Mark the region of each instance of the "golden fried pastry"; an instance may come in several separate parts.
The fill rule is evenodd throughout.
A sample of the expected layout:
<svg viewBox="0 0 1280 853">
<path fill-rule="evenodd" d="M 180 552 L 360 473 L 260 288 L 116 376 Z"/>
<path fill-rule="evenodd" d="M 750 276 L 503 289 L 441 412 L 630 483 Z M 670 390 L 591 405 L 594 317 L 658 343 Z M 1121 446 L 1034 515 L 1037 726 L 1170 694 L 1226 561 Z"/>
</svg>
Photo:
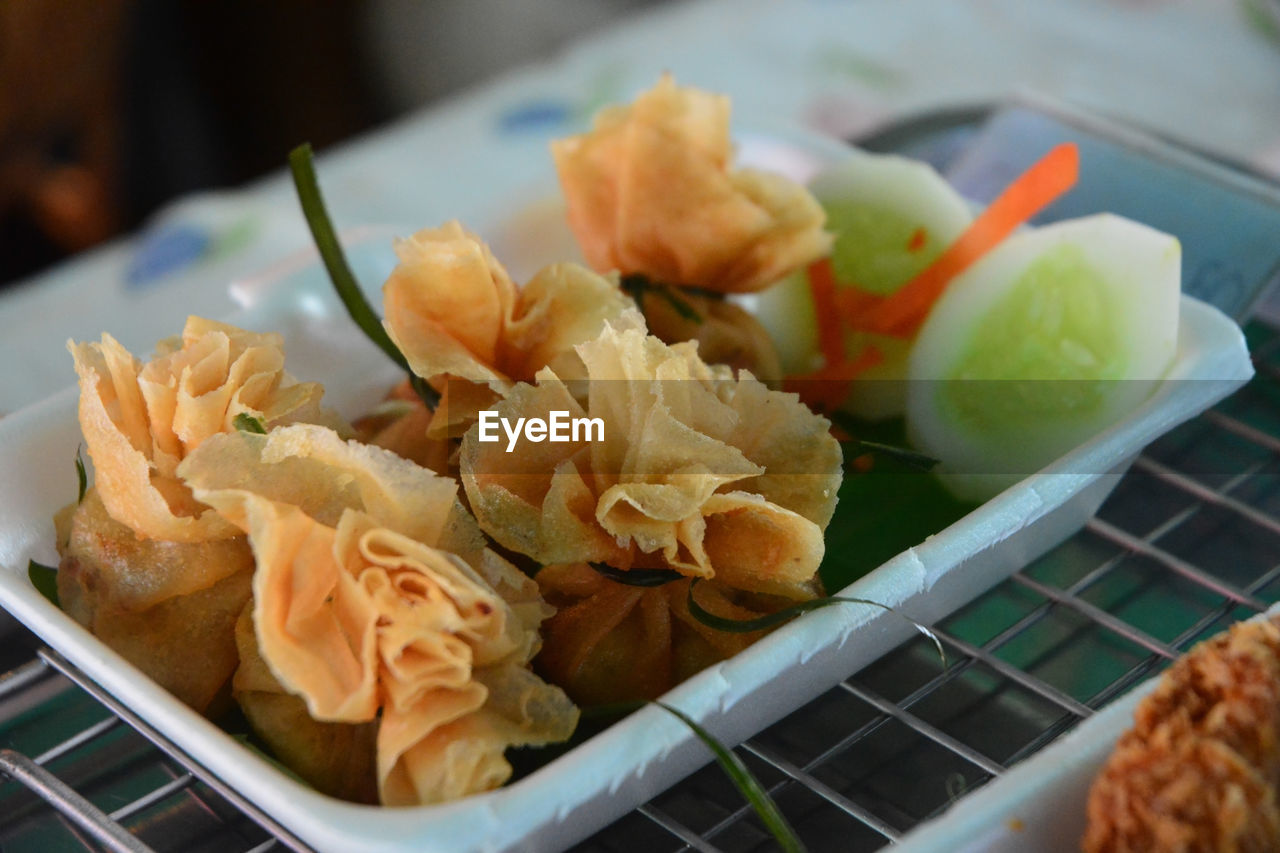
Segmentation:
<svg viewBox="0 0 1280 853">
<path fill-rule="evenodd" d="M 456 444 L 443 438 L 429 437 L 427 433 L 435 416 L 413 389 L 409 381 L 405 380 L 391 390 L 384 401 L 367 414 L 353 422 L 354 437 L 359 441 L 387 449 L 430 470 L 449 474 Z"/>
<path fill-rule="evenodd" d="M 194 498 L 175 472 L 183 459 L 211 436 L 234 429 L 236 415 L 247 414 L 269 426 L 301 419 L 332 420 L 318 405 L 323 391 L 316 383 L 296 383 L 284 370 L 280 336 L 259 334 L 191 316 L 181 336 L 160 342 L 155 359 L 143 365 L 109 335 L 99 343 L 69 344 L 80 383 L 79 420 L 95 470 L 94 485 L 69 515 L 69 531 L 60 540 L 59 598 L 67 612 L 102 640 L 199 712 L 213 712 L 236 666 L 233 624 L 248 598 L 253 559 L 243 533 Z"/>
<path fill-rule="evenodd" d="M 671 292 L 678 304 L 660 294 L 642 292 L 636 299 L 651 333 L 666 343 L 696 342 L 700 359 L 710 364 L 724 365 L 735 371 L 745 370 L 770 386 L 776 386 L 783 378 L 781 362 L 769 333 L 755 316 L 734 302 L 686 289 L 673 288 Z"/>
<path fill-rule="evenodd" d="M 483 530 L 503 546 L 543 564 L 538 583 L 569 613 L 591 614 L 592 607 L 577 608 L 577 601 L 596 599 L 603 614 L 583 631 L 569 628 L 579 616 L 564 615 L 549 622 L 546 643 L 557 678 L 580 672 L 591 646 L 600 650 L 600 664 L 618 657 L 602 651 L 612 643 L 626 645 L 635 657 L 612 671 L 630 673 L 652 666 L 652 654 L 672 656 L 672 635 L 663 626 L 674 617 L 689 625 L 680 594 L 640 595 L 630 588 L 614 590 L 569 565 L 601 563 L 620 571 L 659 570 L 708 581 L 706 594 L 732 603 L 735 593 L 804 601 L 821 590 L 815 574 L 824 552 L 823 531 L 833 512 L 841 477 L 841 452 L 824 419 L 810 412 L 792 395 L 772 391 L 745 373 L 736 378 L 699 360 L 693 344 L 668 345 L 639 331 L 606 329 L 597 339 L 578 348 L 590 380 L 584 407 L 551 370 L 540 372 L 537 385 L 517 385 L 495 410 L 501 418 L 550 419 L 553 411 L 602 422 L 602 439 L 520 444 L 509 454 L 503 442 L 481 442 L 478 424 L 465 435 L 460 456 L 462 478 L 473 511 Z M 653 684 L 670 687 L 683 667 L 671 659 L 654 670 Z M 734 644 L 717 648 L 706 660 L 717 660 L 741 647 Z M 611 621 L 619 635 L 608 639 L 592 631 Z M 672 611 L 630 619 L 629 614 L 654 608 Z M 743 607 L 743 619 L 762 611 Z"/>
<path fill-rule="evenodd" d="M 378 799 L 376 760 L 377 723 L 373 721 L 358 723 L 322 722 L 312 718 L 303 699 L 287 691 L 274 676 L 260 653 L 254 629 L 251 603 L 243 609 L 235 627 L 235 638 L 240 660 L 232 685 L 233 696 L 253 729 L 271 748 L 276 757 L 287 767 L 320 792 L 346 800 L 362 803 L 376 803 Z"/>
<path fill-rule="evenodd" d="M 381 449 L 343 440 L 325 428 L 297 424 L 262 435 L 242 434 L 213 437 L 178 469 L 196 495 L 248 533 L 256 561 L 252 618 L 258 652 L 283 691 L 299 697 L 315 722 L 353 724 L 377 722 L 376 771 L 380 802 L 397 805 L 445 801 L 500 785 L 513 771 L 502 755 L 509 746 L 548 743 L 569 737 L 578 713 L 562 691 L 541 681 L 527 669 L 539 646 L 538 626 L 550 613 L 533 582 L 485 546 L 478 529 L 457 498 L 457 483 Z M 272 719 L 255 703 L 255 730 L 271 743 L 293 740 L 286 718 L 296 715 L 296 704 L 275 709 Z"/>
<path fill-rule="evenodd" d="M 623 274 L 642 274 L 661 283 L 696 286 L 724 293 L 757 292 L 828 252 L 833 238 L 823 229 L 825 213 L 806 188 L 783 177 L 754 169 L 733 169 L 728 97 L 677 86 L 669 74 L 629 105 L 609 107 L 598 114 L 589 132 L 554 142 L 552 150 L 567 205 L 569 223 L 590 265 L 598 271 L 618 270 Z"/>
<path fill-rule="evenodd" d="M 71 617 L 198 713 L 216 713 L 238 662 L 232 627 L 249 597 L 254 558 L 243 535 L 193 544 L 137 537 L 131 529 L 109 516 L 96 488 L 90 488 L 72 514 L 57 577 L 60 605 Z"/>
<path fill-rule="evenodd" d="M 573 263 L 554 264 L 538 272 L 524 287 L 518 288 L 484 242 L 454 221 L 439 228 L 423 230 L 395 244 L 399 263 L 383 286 L 386 330 L 418 376 L 447 387 L 432 428 L 434 434 L 460 433 L 474 421 L 475 412 L 492 404 L 515 381 L 528 381 L 546 365 L 568 376 L 582 373 L 573 346 L 596 335 L 606 321 L 643 326 L 632 304 L 612 280 Z M 473 390 L 456 387 L 467 383 L 482 386 Z"/>
<path fill-rule="evenodd" d="M 190 542 L 235 536 L 239 531 L 195 501 L 174 474 L 180 461 L 210 435 L 233 430 L 235 416 L 244 413 L 259 419 L 268 427 L 296 421 L 330 421 L 318 406 L 323 390 L 317 383 L 296 383 L 285 371 L 281 336 L 273 334 L 258 334 L 197 317 L 189 317 L 181 337 L 162 341 L 156 358 L 144 366 L 111 336 L 104 334 L 101 343 L 69 344 L 81 386 L 79 420 L 95 471 L 95 483 L 110 515 L 143 537 Z"/>
<path fill-rule="evenodd" d="M 545 643 L 536 663 L 552 682 L 563 685 L 578 704 L 589 705 L 653 698 L 710 665 L 736 654 L 764 635 L 763 631 L 738 633 L 714 630 L 690 615 L 687 603 L 691 581 L 686 579 L 650 588 L 615 583 L 585 563 L 550 565 L 536 575 L 540 591 L 558 611 L 545 623 Z M 736 592 L 713 581 L 699 583 L 696 602 L 717 616 L 738 620 L 754 619 L 777 609 L 756 600 L 751 607 L 730 601 Z"/>
</svg>

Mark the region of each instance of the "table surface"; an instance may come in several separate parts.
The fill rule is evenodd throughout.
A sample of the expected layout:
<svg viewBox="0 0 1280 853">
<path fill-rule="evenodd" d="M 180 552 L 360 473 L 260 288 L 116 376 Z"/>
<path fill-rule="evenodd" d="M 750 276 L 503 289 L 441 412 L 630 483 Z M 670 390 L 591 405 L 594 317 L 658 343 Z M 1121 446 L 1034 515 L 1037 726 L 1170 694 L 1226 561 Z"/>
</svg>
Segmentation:
<svg viewBox="0 0 1280 853">
<path fill-rule="evenodd" d="M 555 188 L 547 142 L 583 127 L 600 105 L 630 98 L 670 69 L 679 81 L 732 95 L 735 128 L 795 123 L 840 137 L 855 137 L 910 116 L 943 108 L 993 104 L 1023 88 L 1122 119 L 1280 175 L 1280 31 L 1263 23 L 1260 0 L 968 0 L 696 0 L 659 6 L 582 41 L 550 62 L 521 69 L 320 154 L 320 177 L 339 227 L 383 222 L 406 232 L 457 217 L 488 238 L 512 206 Z M 248 186 L 183 197 L 159 212 L 140 230 L 0 292 L 0 359 L 13 367 L 0 373 L 0 412 L 11 412 L 71 383 L 73 374 L 64 343 L 110 333 L 140 356 L 180 328 L 187 313 L 221 317 L 234 311 L 227 286 L 310 246 L 284 169 Z"/>
</svg>

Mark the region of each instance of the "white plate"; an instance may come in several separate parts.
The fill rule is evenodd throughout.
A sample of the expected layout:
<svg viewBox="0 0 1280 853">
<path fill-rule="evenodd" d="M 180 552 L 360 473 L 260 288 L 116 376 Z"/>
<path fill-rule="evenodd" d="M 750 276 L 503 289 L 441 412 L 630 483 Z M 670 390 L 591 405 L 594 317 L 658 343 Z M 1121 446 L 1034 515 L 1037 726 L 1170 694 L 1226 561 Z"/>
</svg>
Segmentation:
<svg viewBox="0 0 1280 853">
<path fill-rule="evenodd" d="M 387 809 L 338 802 L 296 783 L 186 708 L 40 596 L 26 579 L 27 560 L 56 563 L 50 516 L 74 496 L 73 458 L 80 440 L 72 388 L 0 421 L 0 603 L 58 651 L 198 761 L 309 844 L 323 850 L 545 850 L 563 848 L 632 809 L 708 760 L 706 751 L 682 724 L 655 707 L 640 711 L 529 776 L 503 789 L 442 806 Z M 1253 374 L 1243 338 L 1236 324 L 1209 306 L 1183 299 L 1178 356 L 1168 378 L 1143 406 L 1122 422 L 850 586 L 845 594 L 884 603 L 926 624 L 954 610 L 1079 528 L 1116 484 L 1122 471 L 1145 444 L 1228 394 Z M 746 651 L 687 680 L 664 697 L 733 744 L 766 726 L 888 651 L 914 631 L 906 621 L 871 607 L 849 605 L 815 611 L 782 627 Z M 299 255 L 256 281 L 238 282 L 232 292 L 246 309 L 231 321 L 254 329 L 284 332 L 289 369 L 300 378 L 324 381 L 331 403 L 351 415 L 370 405 L 397 373 L 350 325 L 318 269 Z M 790 131 L 743 138 L 742 159 L 804 179 L 842 150 L 836 142 Z M 357 268 L 372 282 L 389 267 L 391 252 L 365 240 L 352 249 Z M 517 270 L 522 259 L 506 257 Z"/>
</svg>

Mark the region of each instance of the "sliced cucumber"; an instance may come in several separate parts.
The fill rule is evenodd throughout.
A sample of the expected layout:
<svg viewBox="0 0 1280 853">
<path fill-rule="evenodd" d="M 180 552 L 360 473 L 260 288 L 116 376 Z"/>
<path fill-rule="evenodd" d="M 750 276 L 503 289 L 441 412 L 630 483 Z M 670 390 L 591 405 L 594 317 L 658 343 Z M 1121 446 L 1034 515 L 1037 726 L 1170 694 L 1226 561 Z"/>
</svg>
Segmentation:
<svg viewBox="0 0 1280 853">
<path fill-rule="evenodd" d="M 877 296 L 890 295 L 931 263 L 967 226 L 972 218 L 968 206 L 929 164 L 897 156 L 872 154 L 855 150 L 847 159 L 819 174 L 809 186 L 828 214 L 827 228 L 836 236 L 831 262 L 840 287 L 854 287 Z M 777 342 L 784 369 L 791 374 L 808 372 L 821 365 L 813 304 L 807 277 L 802 271 L 760 295 L 760 319 Z M 853 359 L 868 345 L 878 348 L 885 360 L 855 382 L 845 408 L 859 417 L 878 419 L 901 415 L 905 404 L 906 358 L 912 344 L 909 340 L 845 331 L 845 352 Z"/>
<path fill-rule="evenodd" d="M 1180 286 L 1180 246 L 1176 238 L 1122 217 L 1104 214 L 1016 233 L 948 286 L 920 331 L 909 360 L 907 418 L 909 437 L 920 450 L 943 461 L 938 471 L 953 492 L 964 500 L 983 500 L 1048 463 L 1124 417 L 1146 398 L 1171 365 L 1176 351 Z"/>
</svg>

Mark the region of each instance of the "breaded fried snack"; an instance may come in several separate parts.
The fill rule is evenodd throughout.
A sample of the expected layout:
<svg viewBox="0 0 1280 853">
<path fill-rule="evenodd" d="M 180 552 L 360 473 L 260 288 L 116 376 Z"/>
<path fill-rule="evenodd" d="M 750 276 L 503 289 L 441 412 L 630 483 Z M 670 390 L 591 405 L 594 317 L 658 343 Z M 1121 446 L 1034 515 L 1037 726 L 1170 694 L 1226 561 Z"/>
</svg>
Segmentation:
<svg viewBox="0 0 1280 853">
<path fill-rule="evenodd" d="M 1264 853 L 1280 846 L 1280 809 L 1275 788 L 1280 780 L 1280 629 L 1274 620 L 1260 619 L 1237 624 L 1228 631 L 1197 646 L 1170 667 L 1153 693 L 1142 700 L 1135 712 L 1135 725 L 1120 741 L 1091 789 L 1088 805 L 1089 826 L 1082 843 L 1087 853 L 1127 853 L 1133 851 L 1176 851 L 1180 853 Z"/>
</svg>

